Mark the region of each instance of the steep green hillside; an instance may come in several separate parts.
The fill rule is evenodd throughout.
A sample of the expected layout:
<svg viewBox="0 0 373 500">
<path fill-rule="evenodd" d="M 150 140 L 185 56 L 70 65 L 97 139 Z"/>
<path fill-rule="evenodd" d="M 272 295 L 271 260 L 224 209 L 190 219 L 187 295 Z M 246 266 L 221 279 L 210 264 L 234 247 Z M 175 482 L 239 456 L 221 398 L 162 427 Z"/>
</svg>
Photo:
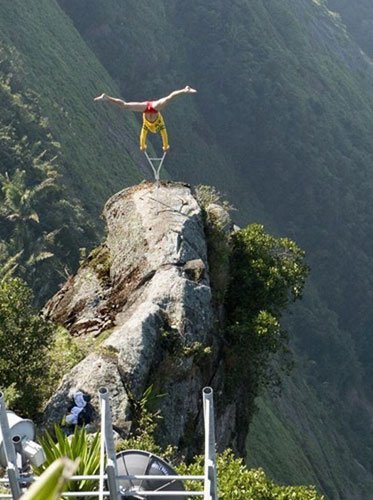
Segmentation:
<svg viewBox="0 0 373 500">
<path fill-rule="evenodd" d="M 90 248 L 96 243 L 100 232 L 99 215 L 107 198 L 122 188 L 149 176 L 148 170 L 138 151 L 136 136 L 138 125 L 135 116 L 94 104 L 93 99 L 103 86 L 115 94 L 116 86 L 83 41 L 57 3 L 42 1 L 25 9 L 23 1 L 15 1 L 1 5 L 0 28 L 0 99 L 4 110 L 0 118 L 0 151 L 1 249 L 0 266 L 10 258 L 9 270 L 15 266 L 17 273 L 25 278 L 34 289 L 37 304 L 43 303 L 79 264 L 79 247 Z"/>
<path fill-rule="evenodd" d="M 255 463 L 268 467 L 273 475 L 283 481 L 316 482 L 333 498 L 368 498 L 372 480 L 372 366 L 370 360 L 373 313 L 371 309 L 373 265 L 370 255 L 373 232 L 373 145 L 372 141 L 373 77 L 371 66 L 353 43 L 338 17 L 329 13 L 323 0 L 290 0 L 182 1 L 58 0 L 66 15 L 54 0 L 27 4 L 17 0 L 0 5 L 1 42 L 17 56 L 23 84 L 32 94 L 53 139 L 61 144 L 59 168 L 68 191 L 78 197 L 84 208 L 96 215 L 109 194 L 141 178 L 137 167 L 142 160 L 137 149 L 138 124 L 133 116 L 104 105 L 93 105 L 92 96 L 103 91 L 134 100 L 161 96 L 188 83 L 198 88 L 198 95 L 183 97 L 164 112 L 172 149 L 166 166 L 173 179 L 214 185 L 227 194 L 238 210 L 237 223 L 264 222 L 277 234 L 288 235 L 306 250 L 312 278 L 303 302 L 288 320 L 299 366 L 296 379 L 286 388 L 281 404 L 267 400 L 254 420 L 248 443 L 255 451 Z M 290 419 L 297 408 L 302 418 Z M 278 467 L 284 456 L 288 457 L 284 466 Z"/>
<path fill-rule="evenodd" d="M 320 402 L 320 395 L 303 379 L 301 370 L 297 370 L 289 381 L 285 383 L 284 391 L 281 397 L 271 398 L 266 397 L 258 401 L 258 412 L 253 420 L 247 442 L 247 464 L 251 467 L 265 466 L 268 473 L 279 483 L 298 484 L 300 476 L 305 484 L 315 484 L 320 490 L 325 492 L 327 498 L 371 498 L 371 484 L 367 479 L 366 471 L 356 459 L 347 441 L 339 436 L 345 431 L 331 409 Z M 304 364 L 310 364 L 309 360 L 304 360 Z"/>
<path fill-rule="evenodd" d="M 115 85 L 77 33 L 68 17 L 64 15 L 56 2 L 43 0 L 36 3 L 30 3 L 26 9 L 23 1 L 16 0 L 12 2 L 6 2 L 1 6 L 0 27 L 2 44 L 12 50 L 13 57 L 17 57 L 19 77 L 22 82 L 23 91 L 32 93 L 43 115 L 48 120 L 48 127 L 55 140 L 61 144 L 62 163 L 61 170 L 66 184 L 74 195 L 78 195 L 85 206 L 97 216 L 108 196 L 122 187 L 142 179 L 136 163 L 140 157 L 132 154 L 137 149 L 132 138 L 136 125 L 133 116 L 120 114 L 116 110 L 99 108 L 92 102 L 102 86 L 115 93 Z"/>
<path fill-rule="evenodd" d="M 327 0 L 327 4 L 330 9 L 341 15 L 343 21 L 346 25 L 352 36 L 364 51 L 372 58 L 373 56 L 373 4 L 368 0 L 356 0 L 352 2 L 348 0 Z"/>
<path fill-rule="evenodd" d="M 3 269 L 0 275 L 14 270 L 30 284 L 36 293 L 39 305 L 45 300 L 61 281 L 66 280 L 66 274 L 79 264 L 79 247 L 90 246 L 95 238 L 93 226 L 86 218 L 79 202 L 70 195 L 66 200 L 68 191 L 63 187 L 59 173 L 62 161 L 59 145 L 54 141 L 45 119 L 41 114 L 35 95 L 24 86 L 21 69 L 14 50 L 0 45 L 1 70 L 0 85 L 0 101 L 2 108 L 0 120 L 0 265 Z"/>
</svg>

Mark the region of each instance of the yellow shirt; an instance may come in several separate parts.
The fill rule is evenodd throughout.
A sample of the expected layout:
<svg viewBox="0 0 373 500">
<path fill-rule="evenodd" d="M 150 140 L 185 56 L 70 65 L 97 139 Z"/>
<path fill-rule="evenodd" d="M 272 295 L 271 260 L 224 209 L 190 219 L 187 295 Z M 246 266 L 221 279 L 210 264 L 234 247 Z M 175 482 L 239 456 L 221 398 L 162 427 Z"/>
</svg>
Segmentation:
<svg viewBox="0 0 373 500">
<path fill-rule="evenodd" d="M 167 130 L 166 129 L 164 120 L 161 114 L 158 111 L 157 115 L 156 120 L 152 122 L 146 119 L 145 113 L 143 113 L 143 123 L 140 136 L 140 149 L 146 149 L 146 138 L 148 132 L 156 133 L 160 132 L 162 138 L 163 148 L 164 152 L 169 149 Z"/>
<path fill-rule="evenodd" d="M 164 120 L 161 114 L 158 111 L 156 121 L 150 121 L 146 119 L 146 116 L 144 112 L 143 115 L 143 127 L 144 127 L 149 131 L 153 133 L 156 133 L 161 131 L 165 126 Z"/>
</svg>

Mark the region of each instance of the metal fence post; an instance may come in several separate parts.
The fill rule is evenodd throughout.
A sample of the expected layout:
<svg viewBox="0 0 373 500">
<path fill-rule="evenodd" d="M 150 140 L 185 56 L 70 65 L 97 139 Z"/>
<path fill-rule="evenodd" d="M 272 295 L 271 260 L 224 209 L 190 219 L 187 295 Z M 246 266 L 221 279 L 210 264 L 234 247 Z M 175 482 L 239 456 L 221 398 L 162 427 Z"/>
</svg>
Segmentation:
<svg viewBox="0 0 373 500">
<path fill-rule="evenodd" d="M 110 493 L 110 499 L 115 500 L 119 499 L 117 476 L 118 475 L 117 470 L 116 454 L 113 436 L 112 420 L 111 415 L 109 399 L 109 394 L 107 388 L 103 387 L 99 389 L 99 391 L 101 414 L 101 436 L 104 436 L 104 440 L 107 458 L 106 469 L 108 485 Z"/>
<path fill-rule="evenodd" d="M 3 441 L 3 447 L 7 463 L 7 471 L 10 487 L 12 494 L 14 500 L 18 500 L 21 495 L 21 490 L 19 482 L 19 474 L 17 464 L 16 454 L 14 446 L 12 442 L 6 408 L 3 392 L 0 392 L 0 423 Z"/>
<path fill-rule="evenodd" d="M 216 463 L 215 438 L 214 410 L 213 405 L 213 391 L 211 387 L 205 387 L 202 392 L 203 396 L 204 425 L 205 429 L 205 460 L 204 473 L 205 477 L 204 488 L 204 500 L 217 500 L 217 486 Z"/>
</svg>

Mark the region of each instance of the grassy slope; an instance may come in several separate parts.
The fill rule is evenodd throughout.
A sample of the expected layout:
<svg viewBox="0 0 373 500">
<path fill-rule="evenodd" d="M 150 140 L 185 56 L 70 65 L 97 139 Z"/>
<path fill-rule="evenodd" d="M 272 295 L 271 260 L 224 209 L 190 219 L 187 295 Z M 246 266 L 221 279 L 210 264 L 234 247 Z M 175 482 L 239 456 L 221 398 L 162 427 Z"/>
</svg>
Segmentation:
<svg viewBox="0 0 373 500">
<path fill-rule="evenodd" d="M 211 99 L 203 105 L 217 121 L 223 109 L 225 123 L 233 123 L 232 129 L 223 129 L 218 137 L 221 144 L 231 148 L 233 170 L 241 184 L 239 189 L 250 198 L 253 190 L 274 219 L 274 228 L 292 236 L 306 249 L 318 293 L 332 311 L 324 316 L 319 304 L 303 314 L 291 334 L 301 336 L 301 350 L 311 356 L 318 373 L 314 380 L 319 400 L 318 409 L 325 413 L 330 403 L 334 411 L 321 426 L 316 412 L 304 410 L 303 415 L 313 420 L 313 432 L 308 440 L 303 437 L 299 420 L 295 423 L 292 438 L 300 453 L 306 448 L 310 467 L 309 473 L 316 469 L 325 491 L 332 492 L 331 498 L 358 498 L 365 487 L 372 489 L 371 472 L 363 471 L 358 480 L 356 458 L 369 467 L 370 440 L 369 428 L 356 434 L 349 410 L 347 393 L 353 388 L 363 393 L 369 385 L 369 361 L 356 362 L 357 351 L 364 342 L 360 337 L 369 332 L 369 317 L 363 309 L 368 300 L 371 288 L 367 283 L 372 276 L 366 244 L 367 235 L 372 235 L 371 203 L 372 175 L 371 119 L 372 107 L 371 73 L 364 66 L 345 33 L 322 8 L 318 9 L 309 2 L 251 2 L 251 9 L 240 2 L 242 23 L 232 12 L 235 6 L 231 8 L 222 22 L 221 10 L 215 17 L 209 12 L 205 12 L 205 17 L 216 23 L 216 42 L 199 46 L 200 80 L 206 85 L 221 72 L 220 93 L 214 96 L 221 106 L 212 106 Z M 219 58 L 212 55 L 224 32 L 238 48 L 224 64 L 232 63 L 232 71 L 225 73 L 221 67 L 214 73 L 203 72 L 209 58 L 216 65 Z M 268 448 L 276 450 L 276 460 L 281 461 L 287 439 L 276 439 L 278 433 L 272 433 L 276 445 L 257 448 L 257 463 L 268 466 Z M 333 450 L 332 459 L 325 463 L 325 458 L 312 443 L 317 428 L 324 434 L 325 447 Z M 282 479 L 292 476 L 304 482 L 304 467 L 300 469 L 291 460 L 284 466 Z M 303 383 L 299 389 L 285 395 L 288 407 L 303 407 L 302 397 Z M 259 416 L 255 423 L 257 432 L 266 435 L 264 416 Z M 239 115 L 240 109 L 248 110 L 239 130 L 232 120 Z M 286 413 L 282 406 L 274 405 L 272 411 L 280 417 Z M 214 35 L 203 28 L 205 42 Z M 364 383 L 360 378 L 362 363 L 366 372 Z M 370 409 L 360 407 L 359 419 Z M 241 65 L 233 62 L 238 53 L 242 58 Z M 242 71 L 242 81 L 230 77 Z M 224 110 L 224 98 L 230 104 L 229 110 Z M 234 27 L 229 24 L 229 15 L 234 17 Z M 306 366 L 302 376 L 310 379 Z"/>
<path fill-rule="evenodd" d="M 340 14 L 343 20 L 353 37 L 363 50 L 372 58 L 373 56 L 373 6 L 371 0 L 356 0 L 352 2 L 349 0 L 327 0 L 327 4 L 330 9 Z"/>
<path fill-rule="evenodd" d="M 355 460 L 347 441 L 341 438 L 339 431 L 343 432 L 337 419 L 333 417 L 332 412 L 320 401 L 320 397 L 311 386 L 302 379 L 302 374 L 298 372 L 297 377 L 293 376 L 285 385 L 283 394 L 281 398 L 262 397 L 258 402 L 258 412 L 253 420 L 247 440 L 247 464 L 252 467 L 264 467 L 270 476 L 280 483 L 291 484 L 298 484 L 301 477 L 304 484 L 314 484 L 325 493 L 328 499 L 369 498 L 372 492 L 372 483 L 367 482 L 366 470 Z"/>
<path fill-rule="evenodd" d="M 17 0 L 10 2 L 4 2 L 1 6 L 0 27 L 3 43 L 14 47 L 20 55 L 25 71 L 24 78 L 30 90 L 39 96 L 38 101 L 42 111 L 48 119 L 50 128 L 55 139 L 61 144 L 62 152 L 65 162 L 64 179 L 74 195 L 78 196 L 89 210 L 96 215 L 108 197 L 123 187 L 139 181 L 142 177 L 135 163 L 140 161 L 135 142 L 137 137 L 137 125 L 132 115 L 122 114 L 119 109 L 113 109 L 93 103 L 93 97 L 105 89 L 109 92 L 117 93 L 115 85 L 92 53 L 81 39 L 68 18 L 61 10 L 55 1 L 42 0 L 28 3 L 27 10 L 22 0 Z"/>
</svg>

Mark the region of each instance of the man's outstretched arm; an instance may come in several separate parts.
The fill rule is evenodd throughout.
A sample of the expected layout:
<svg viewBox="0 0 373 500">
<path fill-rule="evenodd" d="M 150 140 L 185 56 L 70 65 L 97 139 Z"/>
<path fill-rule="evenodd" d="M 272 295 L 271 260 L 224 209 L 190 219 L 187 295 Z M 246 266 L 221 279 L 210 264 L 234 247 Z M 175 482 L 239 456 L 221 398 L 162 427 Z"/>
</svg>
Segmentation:
<svg viewBox="0 0 373 500">
<path fill-rule="evenodd" d="M 158 111 L 162 110 L 165 107 L 174 99 L 178 96 L 183 94 L 190 93 L 194 93 L 198 92 L 194 89 L 188 86 L 184 88 L 179 90 L 174 91 L 167 96 L 158 100 L 154 101 L 153 102 L 153 107 Z"/>
<path fill-rule="evenodd" d="M 117 105 L 121 107 L 122 108 L 127 109 L 133 111 L 142 112 L 146 109 L 147 102 L 127 102 L 121 99 L 112 97 L 107 95 L 104 93 L 94 98 L 94 101 L 107 101 Z"/>
</svg>

